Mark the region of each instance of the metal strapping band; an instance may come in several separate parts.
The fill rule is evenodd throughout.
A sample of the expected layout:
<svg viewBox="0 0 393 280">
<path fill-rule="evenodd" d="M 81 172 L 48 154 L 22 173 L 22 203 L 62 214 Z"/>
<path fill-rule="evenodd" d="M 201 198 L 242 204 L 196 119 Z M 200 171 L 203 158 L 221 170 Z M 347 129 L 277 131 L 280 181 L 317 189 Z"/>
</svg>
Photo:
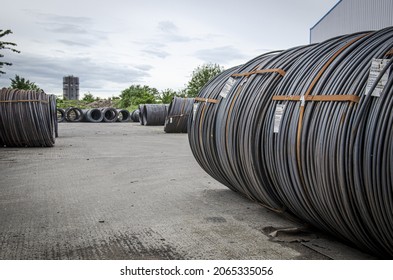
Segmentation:
<svg viewBox="0 0 393 280">
<path fill-rule="evenodd" d="M 219 100 L 215 99 L 205 98 L 197 97 L 196 96 L 195 101 L 201 102 L 214 103 L 215 103 L 215 104 L 219 102 Z"/>
</svg>

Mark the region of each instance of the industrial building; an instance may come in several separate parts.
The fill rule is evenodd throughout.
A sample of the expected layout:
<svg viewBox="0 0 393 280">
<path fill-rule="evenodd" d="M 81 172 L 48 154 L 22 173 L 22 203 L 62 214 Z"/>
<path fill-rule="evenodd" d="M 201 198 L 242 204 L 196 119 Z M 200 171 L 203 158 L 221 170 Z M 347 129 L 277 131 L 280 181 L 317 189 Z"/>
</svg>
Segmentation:
<svg viewBox="0 0 393 280">
<path fill-rule="evenodd" d="M 63 77 L 63 99 L 72 100 L 78 100 L 79 98 L 79 79 L 80 78 L 72 76 L 67 76 Z"/>
<path fill-rule="evenodd" d="M 393 0 L 341 0 L 324 16 L 312 27 L 310 29 L 310 43 L 316 43 L 321 42 L 327 39 L 341 35 L 363 31 L 374 30 L 378 30 L 386 27 L 393 26 L 393 18 L 392 14 L 393 8 Z"/>
</svg>

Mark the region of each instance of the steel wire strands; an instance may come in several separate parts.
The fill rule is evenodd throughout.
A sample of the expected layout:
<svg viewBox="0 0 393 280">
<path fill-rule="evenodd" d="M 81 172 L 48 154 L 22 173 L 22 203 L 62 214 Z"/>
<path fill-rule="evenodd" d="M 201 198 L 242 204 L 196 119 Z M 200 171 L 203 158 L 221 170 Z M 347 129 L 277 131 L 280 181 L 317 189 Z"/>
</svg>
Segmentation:
<svg viewBox="0 0 393 280">
<path fill-rule="evenodd" d="M 295 216 L 306 222 L 353 244 L 361 249 L 382 257 L 393 257 L 393 115 L 391 111 L 393 103 L 393 76 L 390 72 L 393 64 L 393 27 L 375 32 L 358 33 L 334 38 L 318 44 L 298 47 L 278 52 L 265 54 L 242 65 L 223 72 L 208 83 L 200 92 L 188 124 L 189 141 L 194 156 L 203 169 L 221 183 L 274 211 Z"/>
<path fill-rule="evenodd" d="M 56 109 L 57 115 L 57 121 L 59 122 L 63 122 L 65 119 L 65 110 L 60 108 L 58 108 Z"/>
<path fill-rule="evenodd" d="M 194 98 L 186 98 L 174 97 L 168 108 L 168 113 L 165 122 L 164 131 L 168 133 L 187 133 L 187 129 L 188 119 L 189 115 L 192 113 L 194 101 Z"/>
<path fill-rule="evenodd" d="M 74 107 L 70 107 L 66 109 L 65 110 L 65 117 L 66 121 L 71 122 L 79 122 L 83 120 L 84 116 L 83 112 L 80 108 Z"/>
<path fill-rule="evenodd" d="M 104 115 L 101 109 L 95 108 L 91 108 L 93 109 L 82 109 L 83 117 L 82 121 L 87 122 L 91 122 L 95 123 L 102 122 L 104 117 Z"/>
<path fill-rule="evenodd" d="M 139 121 L 141 125 L 145 125 L 143 117 L 144 114 L 145 104 L 142 104 L 138 105 L 138 107 Z"/>
<path fill-rule="evenodd" d="M 128 110 L 124 109 L 117 109 L 118 117 L 116 121 L 119 122 L 125 122 L 129 121 L 130 117 L 130 112 Z"/>
<path fill-rule="evenodd" d="M 68 122 L 91 122 L 95 123 L 102 122 L 125 122 L 129 120 L 130 114 L 128 110 L 122 109 L 117 109 L 110 107 L 98 108 L 86 109 L 82 109 L 75 107 L 70 107 L 65 110 L 61 109 L 57 109 L 60 115 L 63 110 L 65 118 Z M 60 116 L 57 117 L 60 119 Z"/>
<path fill-rule="evenodd" d="M 132 112 L 130 115 L 130 120 L 133 122 L 138 122 L 140 121 L 139 116 L 139 109 L 137 109 L 133 111 Z"/>
<path fill-rule="evenodd" d="M 168 105 L 166 104 L 145 104 L 139 109 L 140 111 L 140 121 L 142 125 L 151 126 L 164 125 L 166 116 L 167 114 Z"/>
<path fill-rule="evenodd" d="M 55 137 L 57 133 L 56 97 L 53 95 L 47 95 L 42 91 L 20 90 L 3 88 L 0 92 L 0 147 L 52 147 L 55 143 Z"/>
<path fill-rule="evenodd" d="M 106 108 L 101 108 L 101 109 L 103 116 L 103 122 L 115 122 L 117 121 L 119 112 L 114 108 L 110 107 L 104 107 Z"/>
</svg>

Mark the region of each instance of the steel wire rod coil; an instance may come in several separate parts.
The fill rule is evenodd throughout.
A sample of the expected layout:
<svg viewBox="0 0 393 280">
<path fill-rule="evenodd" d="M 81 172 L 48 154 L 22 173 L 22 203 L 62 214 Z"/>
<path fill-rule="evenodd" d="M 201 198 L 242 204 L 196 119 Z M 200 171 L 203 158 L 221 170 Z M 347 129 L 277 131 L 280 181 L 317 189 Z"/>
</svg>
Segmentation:
<svg viewBox="0 0 393 280">
<path fill-rule="evenodd" d="M 140 121 L 139 116 L 139 109 L 135 109 L 137 110 L 132 111 L 130 115 L 130 120 L 134 122 L 138 122 Z"/>
<path fill-rule="evenodd" d="M 139 117 L 139 121 L 141 125 L 145 125 L 143 117 L 145 108 L 145 106 L 144 108 L 145 104 L 140 104 L 138 105 Z"/>
<path fill-rule="evenodd" d="M 83 117 L 82 121 L 85 122 L 87 122 L 98 123 L 103 121 L 104 115 L 102 111 L 100 109 L 96 108 L 91 108 L 93 109 L 82 109 Z"/>
<path fill-rule="evenodd" d="M 57 108 L 56 110 L 57 114 L 57 118 L 58 122 L 64 122 L 65 120 L 65 110 L 61 108 Z"/>
<path fill-rule="evenodd" d="M 54 147 L 57 122 L 56 105 L 56 99 L 54 95 L 48 95 L 41 91 L 11 89 L 3 88 L 0 93 L 0 145 L 10 147 Z"/>
<path fill-rule="evenodd" d="M 70 107 L 65 110 L 65 119 L 69 122 L 79 122 L 83 120 L 84 115 L 81 109 L 76 107 Z"/>
<path fill-rule="evenodd" d="M 58 124 L 57 107 L 57 100 L 55 95 L 51 94 L 49 96 L 49 102 L 50 114 L 52 121 L 54 124 L 55 137 L 57 138 L 58 136 Z"/>
<path fill-rule="evenodd" d="M 130 112 L 128 110 L 124 109 L 117 109 L 118 115 L 118 117 L 116 121 L 119 122 L 126 122 L 130 120 Z"/>
<path fill-rule="evenodd" d="M 142 114 L 142 121 L 143 125 L 150 126 L 164 125 L 167 112 L 168 105 L 166 104 L 145 104 L 143 105 Z"/>
<path fill-rule="evenodd" d="M 243 65 L 224 72 L 208 83 L 200 92 L 189 122 L 189 142 L 195 158 L 205 171 L 223 184 L 274 211 L 297 216 L 303 221 L 373 254 L 382 257 L 393 257 L 393 142 L 393 116 L 391 110 L 393 103 L 393 76 L 392 71 L 393 27 L 374 32 L 364 32 L 337 37 L 318 44 L 298 47 L 274 53 L 265 54 Z"/>
<path fill-rule="evenodd" d="M 187 133 L 187 129 L 188 119 L 189 115 L 192 113 L 194 101 L 194 98 L 186 98 L 174 97 L 168 108 L 168 113 L 165 122 L 164 131 L 168 133 Z"/>
<path fill-rule="evenodd" d="M 118 118 L 118 111 L 114 108 L 110 107 L 106 107 L 104 108 L 100 108 L 101 112 L 102 110 L 103 117 L 102 122 L 116 122 Z"/>
</svg>

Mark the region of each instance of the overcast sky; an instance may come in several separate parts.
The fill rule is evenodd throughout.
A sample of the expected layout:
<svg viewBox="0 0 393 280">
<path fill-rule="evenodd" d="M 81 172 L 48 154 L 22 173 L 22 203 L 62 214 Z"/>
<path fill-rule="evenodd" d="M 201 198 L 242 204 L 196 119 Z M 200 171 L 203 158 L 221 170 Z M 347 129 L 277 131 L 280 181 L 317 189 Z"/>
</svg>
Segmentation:
<svg viewBox="0 0 393 280">
<path fill-rule="evenodd" d="M 109 1 L 93 0 L 33 0 L 7 0 L 2 6 L 0 30 L 11 29 L 13 34 L 2 37 L 3 41 L 16 42 L 20 55 L 5 51 L 3 61 L 12 62 L 12 66 L 3 68 L 8 74 L 0 76 L 0 87 L 10 86 L 10 79 L 18 75 L 34 82 L 48 93 L 62 95 L 62 77 L 69 75 L 79 76 L 80 82 L 80 97 L 89 92 L 98 97 L 118 96 L 122 90 L 133 84 L 147 85 L 162 90 L 169 88 L 176 90 L 184 88 L 191 76 L 193 69 L 205 63 L 216 63 L 226 68 L 241 64 L 267 51 L 284 49 L 309 43 L 309 29 L 336 4 L 338 0 L 174 0 L 113 0 Z"/>
</svg>

